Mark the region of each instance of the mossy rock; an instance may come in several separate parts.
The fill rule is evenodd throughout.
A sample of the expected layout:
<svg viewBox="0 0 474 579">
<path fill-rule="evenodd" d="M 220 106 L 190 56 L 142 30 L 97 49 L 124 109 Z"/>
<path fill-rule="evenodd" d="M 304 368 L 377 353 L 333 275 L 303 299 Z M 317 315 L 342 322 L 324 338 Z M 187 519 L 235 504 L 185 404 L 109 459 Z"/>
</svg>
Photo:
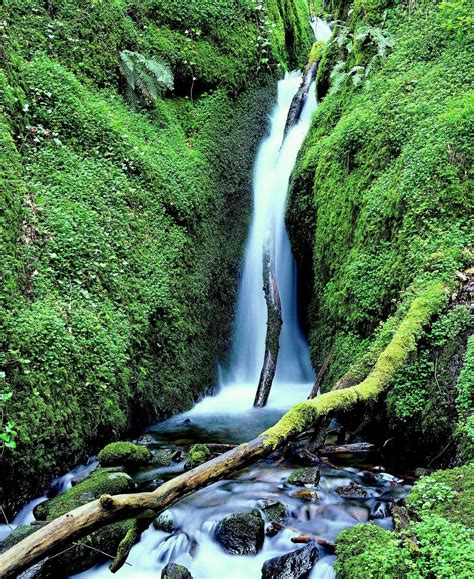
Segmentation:
<svg viewBox="0 0 474 579">
<path fill-rule="evenodd" d="M 261 513 L 256 509 L 248 512 L 232 514 L 226 517 L 220 521 L 216 529 L 215 538 L 225 551 L 231 554 L 242 555 L 255 555 L 261 550 L 264 540 L 264 522 Z"/>
<path fill-rule="evenodd" d="M 185 468 L 189 470 L 194 468 L 202 464 L 207 461 L 211 458 L 212 454 L 208 447 L 203 444 L 195 444 L 190 450 L 185 464 Z"/>
<path fill-rule="evenodd" d="M 286 505 L 279 501 L 272 499 L 266 499 L 258 501 L 257 505 L 259 509 L 263 512 L 266 518 L 270 521 L 274 521 L 278 523 L 282 523 L 287 517 L 287 509 Z"/>
<path fill-rule="evenodd" d="M 151 453 L 148 448 L 129 442 L 115 442 L 109 444 L 100 451 L 98 458 L 102 466 L 124 466 L 127 468 L 137 468 L 146 465 L 151 461 L 152 457 Z"/>
<path fill-rule="evenodd" d="M 283 556 L 277 556 L 264 562 L 262 569 L 262 579 L 292 579 L 308 577 L 311 571 L 318 559 L 319 552 L 315 543 L 311 543 L 302 548 L 291 552 Z"/>
<path fill-rule="evenodd" d="M 161 579 L 193 579 L 193 577 L 187 568 L 181 565 L 174 563 L 168 563 L 163 569 L 161 575 Z"/>
<path fill-rule="evenodd" d="M 306 467 L 295 470 L 288 478 L 288 482 L 291 484 L 303 486 L 309 484 L 316 487 L 319 483 L 320 477 L 320 469 L 316 467 Z"/>
<path fill-rule="evenodd" d="M 410 510 L 419 518 L 426 514 L 438 514 L 452 522 L 462 524 L 474 530 L 474 462 L 467 465 L 447 470 L 441 470 L 422 478 L 416 483 L 406 499 L 406 503 Z"/>
<path fill-rule="evenodd" d="M 153 522 L 153 526 L 156 530 L 160 530 L 168 533 L 172 532 L 174 527 L 174 523 L 172 515 L 168 512 L 164 512 L 155 518 Z"/>
<path fill-rule="evenodd" d="M 152 461 L 153 465 L 160 467 L 165 467 L 170 466 L 173 461 L 178 460 L 181 455 L 181 451 L 179 449 L 167 448 L 165 449 L 158 449 L 153 455 Z"/>
<path fill-rule="evenodd" d="M 22 540 L 40 528 L 41 527 L 37 527 L 28 525 L 21 525 L 16 528 L 5 538 L 0 542 L 0 554 L 4 552 L 15 545 Z"/>
<path fill-rule="evenodd" d="M 104 494 L 108 494 L 112 495 L 126 493 L 133 491 L 135 487 L 135 484 L 129 475 L 115 469 L 99 468 L 87 478 L 60 495 L 39 504 L 34 508 L 33 513 L 37 520 L 45 520 L 49 521 L 61 516 L 69 511 L 98 498 Z"/>
</svg>

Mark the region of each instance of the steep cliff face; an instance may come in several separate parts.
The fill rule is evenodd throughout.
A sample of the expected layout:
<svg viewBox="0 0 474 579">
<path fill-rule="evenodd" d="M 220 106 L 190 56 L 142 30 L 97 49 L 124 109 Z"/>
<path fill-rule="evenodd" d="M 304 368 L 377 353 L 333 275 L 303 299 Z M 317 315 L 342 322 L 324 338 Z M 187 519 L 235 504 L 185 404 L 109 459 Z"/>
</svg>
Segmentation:
<svg viewBox="0 0 474 579">
<path fill-rule="evenodd" d="M 5 503 L 17 499 L 20 486 L 25 495 L 37 490 L 53 473 L 134 425 L 190 407 L 215 381 L 216 360 L 227 350 L 238 270 L 250 205 L 250 178 L 256 144 L 265 131 L 277 71 L 304 61 L 312 41 L 306 2 L 235 0 L 117 1 L 8 1 L 2 16 L 2 68 L 0 72 L 2 220 L 2 368 L 2 454 L 1 483 Z M 152 104 L 148 98 L 129 104 L 124 97 L 128 83 L 119 70 L 120 52 L 126 49 L 171 67 L 175 88 Z"/>
<path fill-rule="evenodd" d="M 315 3 L 318 8 L 347 19 L 336 23 L 333 37 L 320 58 L 317 82 L 320 104 L 293 177 L 287 222 L 301 273 L 305 325 L 309 329 L 312 360 L 318 369 L 331 351 L 331 362 L 322 387 L 328 390 L 346 371 L 355 378 L 365 374 L 375 356 L 394 330 L 401 313 L 425 285 L 436 278 L 450 285 L 455 293 L 450 304 L 425 335 L 416 354 L 396 378 L 386 402 L 391 433 L 408 448 L 424 450 L 427 462 L 436 457 L 454 434 L 472 449 L 472 423 L 458 376 L 463 366 L 468 334 L 472 332 L 470 272 L 458 274 L 472 266 L 472 127 L 473 111 L 469 70 L 472 63 L 472 21 L 467 1 L 411 3 L 357 0 L 350 6 L 344 2 Z M 455 443 L 436 465 L 453 458 Z"/>
</svg>

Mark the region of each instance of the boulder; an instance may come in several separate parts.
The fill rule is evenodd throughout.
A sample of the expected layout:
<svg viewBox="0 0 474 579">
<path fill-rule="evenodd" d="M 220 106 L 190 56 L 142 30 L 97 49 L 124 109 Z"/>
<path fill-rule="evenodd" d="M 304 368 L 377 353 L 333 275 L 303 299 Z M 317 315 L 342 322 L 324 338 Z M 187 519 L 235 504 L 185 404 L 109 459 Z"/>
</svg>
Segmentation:
<svg viewBox="0 0 474 579">
<path fill-rule="evenodd" d="M 168 448 L 157 450 L 153 455 L 152 461 L 153 465 L 161 467 L 165 467 L 170 466 L 172 462 L 179 459 L 181 455 L 181 451 L 178 449 Z"/>
<path fill-rule="evenodd" d="M 211 452 L 207 446 L 203 444 L 195 444 L 189 451 L 187 459 L 185 464 L 185 468 L 189 470 L 194 468 L 202 464 L 207 461 L 211 458 Z"/>
<path fill-rule="evenodd" d="M 163 569 L 161 575 L 161 579 L 193 579 L 192 575 L 187 568 L 182 565 L 177 564 L 173 563 L 168 563 Z"/>
<path fill-rule="evenodd" d="M 295 470 L 289 477 L 287 481 L 291 484 L 302 486 L 308 484 L 314 486 L 318 486 L 320 479 L 320 469 L 317 467 L 306 467 Z"/>
<path fill-rule="evenodd" d="M 281 523 L 286 519 L 287 515 L 287 509 L 286 505 L 277 500 L 271 499 L 265 499 L 257 502 L 258 507 L 264 514 L 268 521 L 272 521 L 276 522 Z"/>
<path fill-rule="evenodd" d="M 257 554 L 262 548 L 264 540 L 264 521 L 262 515 L 257 509 L 248 512 L 232 514 L 224 518 L 218 523 L 215 534 L 216 539 L 226 552 L 239 555 Z"/>
<path fill-rule="evenodd" d="M 114 442 L 104 447 L 98 455 L 98 459 L 101 465 L 105 467 L 119 466 L 123 466 L 127 468 L 134 469 L 147 464 L 151 461 L 152 456 L 150 450 L 144 446 L 142 446 L 129 442 Z"/>
<path fill-rule="evenodd" d="M 37 527 L 28 525 L 20 525 L 13 530 L 9 535 L 0 542 L 0 554 L 1 554 L 40 528 L 41 527 Z"/>
<path fill-rule="evenodd" d="M 344 486 L 337 487 L 335 490 L 336 493 L 344 498 L 349 499 L 364 499 L 368 497 L 368 493 L 362 487 L 358 485 L 352 480 L 348 485 Z"/>
<path fill-rule="evenodd" d="M 156 530 L 160 530 L 170 534 L 173 531 L 174 525 L 173 519 L 170 513 L 165 511 L 165 512 L 156 517 L 153 522 L 153 526 Z"/>
<path fill-rule="evenodd" d="M 268 560 L 263 564 L 262 571 L 262 579 L 303 579 L 307 578 L 318 559 L 318 549 L 315 543 L 310 543 L 303 548 L 291 552 L 283 556 L 273 558 Z"/>
</svg>

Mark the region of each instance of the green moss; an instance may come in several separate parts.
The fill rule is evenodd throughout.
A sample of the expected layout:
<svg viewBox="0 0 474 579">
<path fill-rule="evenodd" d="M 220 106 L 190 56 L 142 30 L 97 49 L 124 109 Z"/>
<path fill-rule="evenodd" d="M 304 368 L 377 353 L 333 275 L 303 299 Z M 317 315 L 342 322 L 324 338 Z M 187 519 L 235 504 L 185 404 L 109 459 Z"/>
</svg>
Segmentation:
<svg viewBox="0 0 474 579">
<path fill-rule="evenodd" d="M 151 461 L 152 455 L 148 448 L 128 442 L 115 442 L 109 444 L 100 451 L 98 455 L 98 459 L 101 465 L 105 467 L 122 466 L 130 468 L 136 468 L 145 465 Z"/>
<path fill-rule="evenodd" d="M 337 559 L 335 565 L 337 577 L 344 578 L 356 578 L 411 577 L 415 578 L 428 577 L 471 577 L 474 569 L 474 545 L 472 541 L 472 531 L 463 525 L 449 522 L 443 518 L 435 515 L 429 516 L 400 533 L 387 531 L 372 523 L 358 525 L 339 534 L 336 543 Z"/>
<path fill-rule="evenodd" d="M 0 554 L 12 547 L 25 538 L 31 534 L 39 529 L 39 527 L 32 526 L 28 525 L 20 525 L 13 530 L 7 537 L 0 542 Z"/>
<path fill-rule="evenodd" d="M 34 515 L 37 520 L 52 520 L 64 514 L 105 494 L 115 495 L 134 491 L 135 485 L 130 476 L 123 472 L 118 472 L 114 469 L 104 469 L 100 468 L 95 471 L 87 478 L 63 493 L 51 499 L 46 500 L 35 507 L 34 511 Z"/>
<path fill-rule="evenodd" d="M 192 469 L 200 465 L 209 460 L 211 456 L 211 452 L 207 446 L 203 444 L 196 444 L 190 448 L 185 465 L 186 469 Z"/>
<path fill-rule="evenodd" d="M 396 371 L 400 369 L 406 361 L 409 353 L 414 351 L 424 326 L 429 322 L 431 317 L 438 312 L 447 301 L 447 293 L 442 283 L 434 283 L 419 294 L 412 302 L 408 311 L 398 327 L 389 343 L 377 359 L 373 368 L 365 379 L 360 383 L 345 389 L 330 391 L 320 396 L 294 406 L 282 417 L 278 423 L 265 432 L 265 445 L 275 447 L 283 440 L 287 439 L 291 435 L 303 431 L 314 423 L 319 418 L 350 409 L 355 404 L 362 401 L 366 402 L 379 396 L 390 383 Z"/>
<path fill-rule="evenodd" d="M 421 517 L 428 514 L 438 514 L 452 522 L 461 523 L 474 530 L 474 464 L 471 464 L 447 470 L 441 470 L 419 480 L 414 486 L 406 500 L 408 506 L 416 516 Z"/>
</svg>

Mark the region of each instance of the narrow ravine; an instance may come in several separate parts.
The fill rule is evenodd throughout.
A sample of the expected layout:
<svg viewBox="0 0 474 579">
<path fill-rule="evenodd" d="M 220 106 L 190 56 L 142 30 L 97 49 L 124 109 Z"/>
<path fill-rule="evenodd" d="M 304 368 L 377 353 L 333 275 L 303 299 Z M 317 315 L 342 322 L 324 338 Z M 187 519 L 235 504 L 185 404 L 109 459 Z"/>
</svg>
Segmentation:
<svg viewBox="0 0 474 579">
<path fill-rule="evenodd" d="M 273 423 L 294 403 L 307 398 L 315 379 L 309 357 L 308 346 L 298 321 L 296 268 L 284 222 L 288 185 L 297 156 L 309 129 L 312 115 L 317 105 L 312 85 L 298 122 L 285 134 L 285 125 L 292 100 L 301 83 L 301 72 L 291 72 L 278 82 L 278 100 L 271 116 L 269 133 L 260 146 L 255 163 L 253 188 L 254 196 L 253 217 L 246 249 L 238 302 L 232 351 L 228 367 L 221 368 L 221 385 L 216 395 L 206 397 L 190 411 L 153 426 L 145 435 L 150 448 L 186 450 L 194 443 L 234 444 L 249 440 Z M 244 577 L 260 577 L 263 563 L 273 557 L 284 555 L 300 546 L 292 543 L 290 538 L 311 533 L 333 544 L 340 530 L 373 519 L 386 528 L 391 528 L 388 504 L 406 495 L 410 487 L 378 466 L 379 457 L 368 455 L 362 460 L 346 455 L 335 466 L 322 467 L 320 483 L 310 499 L 298 496 L 298 488 L 286 481 L 298 465 L 288 461 L 264 461 L 245 470 L 231 480 L 224 480 L 183 500 L 168 512 L 173 522 L 171 531 L 167 532 L 150 527 L 132 550 L 127 564 L 117 573 L 121 577 L 157 577 L 166 563 L 173 562 L 185 565 L 196 579 L 240 579 Z M 226 515 L 252 509 L 268 499 L 278 501 L 287 507 L 284 527 L 274 536 L 266 536 L 261 552 L 252 556 L 227 554 L 214 539 L 216 524 Z M 267 311 L 262 288 L 262 255 L 265 237 L 269 226 L 273 228 L 275 243 L 275 268 L 281 296 L 283 325 L 276 373 L 268 404 L 263 410 L 252 407 L 264 355 Z M 136 472 L 134 479 L 140 490 L 151 490 L 183 470 L 184 461 L 177 461 L 166 467 L 145 467 Z M 56 494 L 69 488 L 73 480 L 82 480 L 98 463 L 92 459 L 87 466 L 81 466 L 52 483 L 50 494 Z M 319 558 L 311 573 L 312 578 L 334 577 L 332 565 L 335 558 L 330 549 L 319 546 Z M 47 497 L 41 497 L 28 504 L 13 522 L 13 526 L 33 521 L 32 508 Z M 364 489 L 364 496 L 345 498 L 335 490 L 348 485 L 353 481 Z M 84 578 L 110 577 L 107 562 L 76 576 Z M 316 18 L 313 27 L 317 40 L 327 41 L 331 32 L 326 23 Z M 0 531 L 4 537 L 10 529 L 3 525 Z"/>
</svg>

